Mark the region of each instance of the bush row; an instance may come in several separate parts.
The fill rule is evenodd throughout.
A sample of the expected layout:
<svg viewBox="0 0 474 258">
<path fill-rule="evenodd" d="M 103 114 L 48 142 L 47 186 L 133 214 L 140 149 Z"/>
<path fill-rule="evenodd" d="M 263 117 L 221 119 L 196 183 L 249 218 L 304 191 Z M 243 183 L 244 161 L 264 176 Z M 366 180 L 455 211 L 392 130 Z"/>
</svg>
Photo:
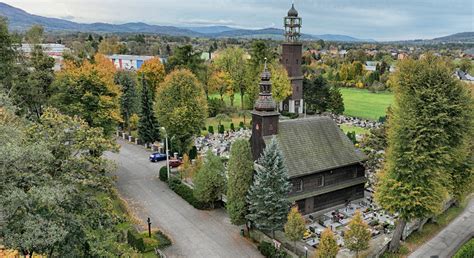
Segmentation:
<svg viewBox="0 0 474 258">
<path fill-rule="evenodd" d="M 171 190 L 172 190 L 185 200 L 190 204 L 197 209 L 207 209 L 208 207 L 206 204 L 199 201 L 195 198 L 193 193 L 193 189 L 184 184 L 182 184 L 181 180 L 175 177 L 171 177 L 168 183 Z"/>
</svg>

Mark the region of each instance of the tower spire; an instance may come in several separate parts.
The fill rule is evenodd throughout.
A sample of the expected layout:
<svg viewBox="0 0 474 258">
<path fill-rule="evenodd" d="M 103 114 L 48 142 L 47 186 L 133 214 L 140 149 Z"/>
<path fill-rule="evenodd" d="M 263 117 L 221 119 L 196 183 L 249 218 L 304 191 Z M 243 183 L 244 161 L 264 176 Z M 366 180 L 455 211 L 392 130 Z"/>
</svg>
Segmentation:
<svg viewBox="0 0 474 258">
<path fill-rule="evenodd" d="M 271 74 L 269 70 L 268 69 L 267 62 L 267 58 L 265 58 L 264 68 L 262 73 L 261 74 L 261 80 L 259 84 L 260 88 L 260 91 L 259 96 L 255 104 L 255 110 L 260 111 L 269 111 L 271 112 L 276 110 L 276 105 L 272 98 L 271 87 L 272 85 L 270 79 L 271 81 Z"/>
</svg>

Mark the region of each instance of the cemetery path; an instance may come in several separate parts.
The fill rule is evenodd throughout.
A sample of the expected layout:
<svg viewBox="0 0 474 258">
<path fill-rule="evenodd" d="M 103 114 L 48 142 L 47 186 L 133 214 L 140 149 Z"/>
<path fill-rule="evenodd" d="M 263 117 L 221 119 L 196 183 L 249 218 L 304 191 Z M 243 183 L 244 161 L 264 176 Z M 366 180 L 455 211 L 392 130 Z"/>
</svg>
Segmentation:
<svg viewBox="0 0 474 258">
<path fill-rule="evenodd" d="M 455 253 L 463 244 L 474 236 L 474 198 L 471 198 L 468 204 L 463 212 L 434 237 L 429 241 L 420 247 L 408 257 L 410 258 L 427 257 L 438 257 L 442 258 L 447 257 L 452 257 Z"/>
<path fill-rule="evenodd" d="M 262 257 L 257 249 L 249 242 L 239 235 L 240 228 L 231 224 L 226 212 L 221 209 L 209 211 L 197 210 L 168 188 L 166 184 L 160 181 L 157 176 L 159 169 L 166 162 L 152 163 L 148 161 L 149 152 L 140 146 L 129 144 L 119 138 L 118 142 L 121 146 L 120 153 L 107 153 L 106 156 L 117 163 L 117 187 L 122 197 L 127 200 L 135 214 L 145 226 L 147 217 L 151 218 L 152 226 L 159 227 L 172 239 L 173 245 L 165 250 L 165 254 L 170 257 Z"/>
</svg>

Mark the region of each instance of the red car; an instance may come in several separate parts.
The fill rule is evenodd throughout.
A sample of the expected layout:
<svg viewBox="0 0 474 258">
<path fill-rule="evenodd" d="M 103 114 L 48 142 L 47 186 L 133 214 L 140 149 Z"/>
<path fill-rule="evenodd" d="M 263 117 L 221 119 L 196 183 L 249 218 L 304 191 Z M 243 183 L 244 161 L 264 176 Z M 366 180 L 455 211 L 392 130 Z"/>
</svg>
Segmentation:
<svg viewBox="0 0 474 258">
<path fill-rule="evenodd" d="M 169 165 L 171 168 L 175 168 L 180 166 L 182 163 L 182 161 L 177 159 L 171 159 L 173 160 L 169 160 Z"/>
</svg>

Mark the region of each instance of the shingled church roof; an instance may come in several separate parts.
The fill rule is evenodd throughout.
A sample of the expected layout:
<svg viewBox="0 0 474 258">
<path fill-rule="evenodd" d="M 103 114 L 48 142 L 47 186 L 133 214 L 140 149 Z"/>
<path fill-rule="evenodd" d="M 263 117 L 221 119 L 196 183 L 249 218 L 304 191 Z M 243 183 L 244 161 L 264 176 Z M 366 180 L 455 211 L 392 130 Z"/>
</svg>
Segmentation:
<svg viewBox="0 0 474 258">
<path fill-rule="evenodd" d="M 288 120 L 280 121 L 277 138 L 281 149 L 284 155 L 290 178 L 320 172 L 345 166 L 361 162 L 368 159 L 362 152 L 355 148 L 353 144 L 332 119 L 328 117 L 316 117 L 314 118 Z M 264 138 L 266 142 L 273 136 L 268 136 Z"/>
</svg>

